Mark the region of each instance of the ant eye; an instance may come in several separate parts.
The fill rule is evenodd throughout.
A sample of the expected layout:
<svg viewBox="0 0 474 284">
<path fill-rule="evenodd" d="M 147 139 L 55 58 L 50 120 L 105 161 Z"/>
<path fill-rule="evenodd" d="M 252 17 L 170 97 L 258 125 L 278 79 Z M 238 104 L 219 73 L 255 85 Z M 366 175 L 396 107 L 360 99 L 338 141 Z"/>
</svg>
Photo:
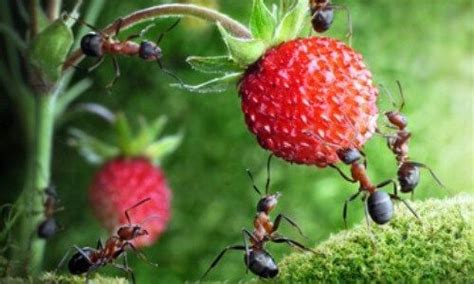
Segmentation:
<svg viewBox="0 0 474 284">
<path fill-rule="evenodd" d="M 148 41 L 143 41 L 140 45 L 139 54 L 140 58 L 151 61 L 159 59 L 161 56 L 161 52 L 160 48 L 153 43 Z"/>
<path fill-rule="evenodd" d="M 99 35 L 93 32 L 85 35 L 81 40 L 81 49 L 84 54 L 88 56 L 95 57 L 99 57 L 103 55 L 102 46 L 103 38 Z"/>
</svg>

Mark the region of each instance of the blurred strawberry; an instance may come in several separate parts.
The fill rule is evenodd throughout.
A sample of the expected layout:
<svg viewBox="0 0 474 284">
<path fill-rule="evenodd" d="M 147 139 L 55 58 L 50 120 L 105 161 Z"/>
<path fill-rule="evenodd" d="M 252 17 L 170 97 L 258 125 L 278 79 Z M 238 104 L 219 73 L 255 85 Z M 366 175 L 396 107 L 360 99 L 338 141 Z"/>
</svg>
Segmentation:
<svg viewBox="0 0 474 284">
<path fill-rule="evenodd" d="M 375 131 L 378 110 L 376 104 L 378 92 L 372 81 L 372 75 L 363 62 L 362 56 L 342 42 L 335 39 L 318 37 L 298 38 L 304 29 L 309 26 L 307 1 L 297 1 L 294 7 L 288 11 L 269 10 L 262 0 L 254 0 L 252 15 L 250 21 L 250 29 L 252 36 L 248 38 L 236 37 L 218 25 L 229 52 L 228 56 L 206 57 L 189 57 L 188 61 L 194 69 L 208 73 L 221 73 L 223 76 L 195 86 L 187 85 L 181 87 L 194 92 L 211 92 L 222 91 L 238 82 L 242 108 L 246 124 L 262 147 L 272 152 L 277 156 L 293 163 L 316 165 L 322 167 L 338 162 L 337 150 L 349 147 L 360 149 Z"/>
<path fill-rule="evenodd" d="M 104 143 L 76 129 L 71 130 L 73 145 L 77 145 L 80 151 L 90 162 L 103 164 L 96 173 L 89 189 L 89 198 L 91 206 L 96 216 L 103 226 L 113 235 L 116 231 L 117 227 L 128 222 L 124 211 L 146 198 L 151 198 L 149 201 L 135 208 L 129 212 L 132 223 L 143 225 L 150 235 L 140 237 L 132 242 L 138 247 L 147 246 L 153 244 L 165 229 L 170 218 L 171 194 L 165 176 L 160 167 L 156 165 L 158 161 L 177 147 L 181 139 L 179 135 L 169 136 L 157 141 L 155 139 L 161 131 L 165 123 L 165 118 L 159 118 L 149 125 L 141 119 L 141 128 L 136 137 L 132 137 L 129 125 L 124 115 L 118 115 L 114 120 L 119 139 L 119 148 Z"/>
</svg>

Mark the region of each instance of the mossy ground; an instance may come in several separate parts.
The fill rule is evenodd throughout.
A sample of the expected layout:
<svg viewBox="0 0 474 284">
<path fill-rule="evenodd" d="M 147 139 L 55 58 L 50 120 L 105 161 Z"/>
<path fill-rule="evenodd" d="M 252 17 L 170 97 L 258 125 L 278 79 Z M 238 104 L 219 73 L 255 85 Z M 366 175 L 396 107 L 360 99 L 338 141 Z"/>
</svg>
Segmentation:
<svg viewBox="0 0 474 284">
<path fill-rule="evenodd" d="M 57 275 L 50 273 L 46 273 L 37 279 L 7 278 L 0 279 L 0 283 L 11 284 L 29 283 L 60 284 L 83 284 L 85 281 L 84 277 L 75 276 L 67 275 Z M 91 279 L 89 283 L 92 284 L 124 284 L 128 283 L 127 279 L 123 278 L 115 277 L 105 277 L 98 275 L 94 275 Z"/>
<path fill-rule="evenodd" d="M 416 282 L 440 282 L 474 283 L 474 195 L 459 195 L 449 199 L 437 200 L 433 199 L 422 202 L 417 202 L 413 205 L 422 218 L 422 223 L 418 222 L 410 212 L 401 204 L 396 207 L 397 216 L 387 225 L 383 226 L 371 225 L 375 240 L 372 241 L 364 222 L 352 229 L 335 234 L 315 248 L 317 254 L 305 253 L 296 253 L 284 258 L 280 264 L 281 271 L 278 280 L 297 282 L 319 281 L 330 282 L 338 281 L 385 282 L 401 281 Z"/>
</svg>

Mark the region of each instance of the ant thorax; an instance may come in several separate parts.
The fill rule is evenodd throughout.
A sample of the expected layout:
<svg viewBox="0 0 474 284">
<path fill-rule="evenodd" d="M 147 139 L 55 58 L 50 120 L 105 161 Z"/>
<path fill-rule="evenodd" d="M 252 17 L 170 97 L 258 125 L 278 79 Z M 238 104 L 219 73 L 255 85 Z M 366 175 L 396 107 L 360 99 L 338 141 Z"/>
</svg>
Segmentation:
<svg viewBox="0 0 474 284">
<path fill-rule="evenodd" d="M 399 129 L 401 130 L 407 127 L 408 121 L 406 117 L 400 113 L 398 112 L 392 111 L 390 111 L 386 113 L 385 114 L 390 123 L 395 126 Z"/>
</svg>

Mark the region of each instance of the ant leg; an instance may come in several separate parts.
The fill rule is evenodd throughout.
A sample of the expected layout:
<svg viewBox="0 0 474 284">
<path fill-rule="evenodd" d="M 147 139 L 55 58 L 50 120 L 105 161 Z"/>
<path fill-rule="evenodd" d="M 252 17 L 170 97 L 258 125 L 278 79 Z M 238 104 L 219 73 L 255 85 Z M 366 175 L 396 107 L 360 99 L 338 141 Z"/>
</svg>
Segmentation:
<svg viewBox="0 0 474 284">
<path fill-rule="evenodd" d="M 261 192 L 260 191 L 256 185 L 255 184 L 254 178 L 250 170 L 248 169 L 246 169 L 246 171 L 252 183 L 252 185 L 255 191 L 261 196 L 262 196 Z"/>
<path fill-rule="evenodd" d="M 352 44 L 353 29 L 352 26 L 352 19 L 350 11 L 346 6 L 342 5 L 331 5 L 331 7 L 336 9 L 338 10 L 342 10 L 346 12 L 347 16 L 348 31 L 346 35 L 346 36 L 347 39 L 350 47 Z"/>
<path fill-rule="evenodd" d="M 155 26 L 155 24 L 151 24 L 145 27 L 145 28 L 141 30 L 139 34 L 133 34 L 127 37 L 126 41 L 128 41 L 138 38 L 143 38 L 146 32 L 151 28 Z"/>
<path fill-rule="evenodd" d="M 364 213 L 366 221 L 367 227 L 369 234 L 370 237 L 373 244 L 377 243 L 376 242 L 375 236 L 370 227 L 370 219 L 368 209 L 368 201 L 367 194 L 365 194 L 362 199 L 362 200 L 364 204 Z"/>
<path fill-rule="evenodd" d="M 273 154 L 270 154 L 267 161 L 267 178 L 265 188 L 265 192 L 268 196 L 268 192 L 270 184 L 270 172 L 271 160 L 273 156 Z"/>
<path fill-rule="evenodd" d="M 121 265 L 116 263 L 112 263 L 112 266 L 123 271 L 127 273 L 127 276 L 131 276 L 132 282 L 132 283 L 136 283 L 136 281 L 133 270 L 128 266 L 128 261 L 125 262 L 125 257 L 124 260 L 124 265 Z M 126 256 L 125 254 L 124 256 Z"/>
<path fill-rule="evenodd" d="M 377 185 L 376 186 L 377 189 L 382 188 L 390 184 L 393 184 L 395 188 L 397 184 L 396 183 L 394 180 L 390 179 L 391 180 L 387 180 L 383 182 L 382 182 Z"/>
<path fill-rule="evenodd" d="M 108 89 L 110 89 L 116 82 L 120 76 L 120 68 L 117 60 L 115 56 L 112 56 L 112 59 L 115 72 L 115 76 L 113 80 L 105 87 Z"/>
<path fill-rule="evenodd" d="M 91 67 L 87 68 L 87 72 L 91 72 L 96 69 L 96 68 L 102 64 L 105 58 L 106 57 L 102 56 L 98 58 L 98 59 Z"/>
<path fill-rule="evenodd" d="M 170 71 L 164 68 L 159 58 L 157 61 L 157 62 L 159 66 L 162 71 L 163 72 L 173 78 L 178 81 L 181 86 L 183 86 L 185 85 L 183 81 L 176 75 Z"/>
<path fill-rule="evenodd" d="M 149 198 L 146 198 L 140 201 L 131 207 L 125 210 L 125 215 L 129 225 L 130 223 L 131 225 L 131 220 L 129 215 L 128 212 L 129 211 L 141 205 L 146 202 L 151 200 L 151 198 L 147 197 Z"/>
<path fill-rule="evenodd" d="M 396 80 L 397 86 L 398 84 L 399 91 L 401 98 L 401 103 L 399 107 L 398 112 L 401 112 L 403 109 L 405 105 L 405 99 L 403 89 L 401 84 L 399 80 Z"/>
<path fill-rule="evenodd" d="M 256 242 L 257 241 L 253 235 L 254 234 L 250 233 L 247 229 L 242 229 L 243 241 L 245 249 L 246 262 L 248 265 L 249 261 L 249 256 L 250 252 L 248 246 L 247 240 L 246 239 L 246 235 L 254 242 Z M 247 265 L 246 272 L 248 275 L 248 267 Z"/>
<path fill-rule="evenodd" d="M 201 276 L 200 280 L 204 279 L 206 276 L 211 270 L 211 269 L 215 267 L 223 256 L 228 250 L 245 250 L 245 246 L 239 245 L 232 245 L 224 248 L 215 259 L 211 264 L 207 271 Z"/>
<path fill-rule="evenodd" d="M 103 245 L 102 240 L 99 238 L 96 249 L 98 250 L 102 250 L 104 246 Z"/>
<path fill-rule="evenodd" d="M 156 42 L 157 45 L 159 45 L 164 37 L 166 33 L 170 32 L 173 29 L 178 25 L 181 20 L 182 19 L 179 19 L 166 30 L 160 34 Z"/>
<path fill-rule="evenodd" d="M 280 214 L 275 218 L 272 232 L 276 232 L 278 229 L 281 222 L 281 220 L 285 220 L 291 225 L 297 229 L 299 233 L 302 237 L 307 238 L 303 233 L 301 229 L 298 225 L 296 225 L 298 224 L 288 217 L 282 214 Z"/>
<path fill-rule="evenodd" d="M 67 259 L 72 249 L 75 249 L 73 248 L 69 248 L 66 252 L 66 253 L 60 261 L 57 266 L 55 270 L 54 269 L 54 274 L 58 274 L 57 273 L 64 264 L 64 263 Z"/>
<path fill-rule="evenodd" d="M 332 168 L 334 168 L 341 176 L 342 177 L 347 181 L 352 183 L 356 183 L 357 181 L 347 176 L 340 168 L 333 164 L 328 165 Z"/>
<path fill-rule="evenodd" d="M 123 246 L 124 250 L 126 246 L 129 246 L 137 255 L 141 260 L 147 263 L 152 266 L 157 267 L 158 267 L 158 264 L 152 262 L 148 260 L 148 259 L 145 254 L 144 254 L 139 250 L 131 243 L 130 242 L 126 242 Z"/>
<path fill-rule="evenodd" d="M 116 20 L 114 24 L 116 26 L 115 29 L 115 36 L 116 38 L 119 34 L 122 27 L 123 21 L 123 20 L 124 19 L 120 18 Z"/>
<path fill-rule="evenodd" d="M 446 189 L 446 187 L 440 180 L 436 175 L 432 169 L 428 166 L 424 164 L 417 162 L 406 162 L 408 163 L 415 166 L 423 168 L 429 171 L 434 180 L 438 183 L 439 186 L 445 189 Z"/>
<path fill-rule="evenodd" d="M 359 191 L 348 198 L 345 202 L 343 209 L 343 218 L 345 227 L 347 230 L 347 211 L 348 203 L 352 201 L 357 198 L 360 194 L 361 192 L 359 188 Z"/>
<path fill-rule="evenodd" d="M 272 242 L 277 243 L 285 243 L 292 247 L 298 248 L 304 251 L 308 251 L 312 252 L 316 254 L 317 253 L 313 250 L 296 241 L 293 240 L 282 236 L 279 237 L 270 239 Z"/>
<path fill-rule="evenodd" d="M 395 195 L 391 194 L 390 193 L 390 197 L 393 199 L 403 202 L 404 204 L 415 217 L 421 222 L 421 220 L 419 216 L 413 208 L 411 207 L 407 201 Z"/>
</svg>

